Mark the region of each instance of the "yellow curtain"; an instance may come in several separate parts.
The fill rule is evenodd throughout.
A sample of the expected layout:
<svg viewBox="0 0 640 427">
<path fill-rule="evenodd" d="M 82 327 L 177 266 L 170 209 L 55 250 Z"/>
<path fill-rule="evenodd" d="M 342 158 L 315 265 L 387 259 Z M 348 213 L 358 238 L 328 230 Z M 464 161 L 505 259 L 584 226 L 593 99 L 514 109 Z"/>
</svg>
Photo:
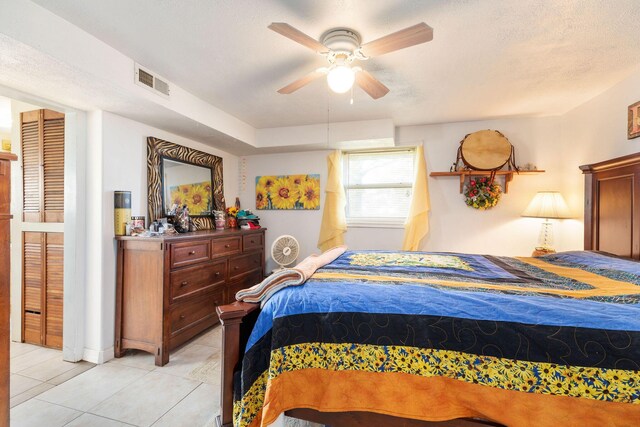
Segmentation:
<svg viewBox="0 0 640 427">
<path fill-rule="evenodd" d="M 318 243 L 318 248 L 324 252 L 329 249 L 344 243 L 344 234 L 347 230 L 345 209 L 346 203 L 346 198 L 342 181 L 342 154 L 340 150 L 336 150 L 327 157 L 328 173 L 325 196 L 324 208 L 321 227 Z"/>
<path fill-rule="evenodd" d="M 420 242 L 427 234 L 429 230 L 429 223 L 428 214 L 430 210 L 430 205 L 426 164 L 424 153 L 423 146 L 419 145 L 416 150 L 415 171 L 415 177 L 412 192 L 412 198 L 410 206 L 409 213 L 405 222 L 405 230 L 402 250 L 415 251 L 419 249 Z"/>
</svg>

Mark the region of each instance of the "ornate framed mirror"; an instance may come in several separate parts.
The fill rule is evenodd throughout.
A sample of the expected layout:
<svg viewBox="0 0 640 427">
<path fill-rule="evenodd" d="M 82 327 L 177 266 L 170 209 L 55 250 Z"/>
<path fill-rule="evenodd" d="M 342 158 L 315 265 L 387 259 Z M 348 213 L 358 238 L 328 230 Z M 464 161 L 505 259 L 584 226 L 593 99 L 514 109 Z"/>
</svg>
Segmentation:
<svg viewBox="0 0 640 427">
<path fill-rule="evenodd" d="M 217 156 L 179 145 L 154 137 L 147 137 L 147 144 L 148 214 L 150 223 L 165 216 L 174 204 L 187 204 L 196 230 L 214 229 L 212 210 L 225 210 L 225 203 L 223 191 L 223 179 L 222 158 Z"/>
</svg>

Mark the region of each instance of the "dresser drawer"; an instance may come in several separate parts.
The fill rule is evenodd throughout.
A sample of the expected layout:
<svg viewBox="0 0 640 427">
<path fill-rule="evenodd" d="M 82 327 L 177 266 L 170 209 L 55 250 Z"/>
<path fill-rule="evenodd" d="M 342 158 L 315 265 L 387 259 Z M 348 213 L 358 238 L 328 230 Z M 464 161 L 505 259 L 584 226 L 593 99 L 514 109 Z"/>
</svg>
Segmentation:
<svg viewBox="0 0 640 427">
<path fill-rule="evenodd" d="M 224 303 L 224 290 L 220 289 L 197 300 L 183 303 L 177 305 L 172 309 L 170 314 L 171 322 L 171 335 L 179 334 L 189 328 L 194 327 L 200 323 L 208 321 L 215 317 L 217 321 L 216 306 Z"/>
<path fill-rule="evenodd" d="M 227 261 L 221 261 L 213 263 L 191 267 L 171 272 L 170 275 L 170 295 L 171 303 L 177 302 L 183 299 L 221 284 L 225 282 Z"/>
<path fill-rule="evenodd" d="M 216 239 L 212 240 L 213 254 L 213 258 L 217 257 L 226 256 L 237 254 L 241 252 L 241 237 L 232 237 Z"/>
<path fill-rule="evenodd" d="M 241 290 L 246 289 L 257 284 L 261 282 L 263 278 L 262 270 L 255 270 L 248 275 L 238 280 L 231 283 L 227 286 L 226 305 L 236 301 L 235 296 L 237 292 Z"/>
<path fill-rule="evenodd" d="M 263 233 L 250 234 L 252 235 L 243 236 L 243 251 L 250 251 L 250 250 L 262 248 L 264 244 L 263 239 Z"/>
<path fill-rule="evenodd" d="M 262 268 L 262 253 L 258 252 L 259 253 L 255 253 L 236 257 L 229 260 L 229 278 L 232 279 L 254 270 Z"/>
<path fill-rule="evenodd" d="M 211 258 L 211 247 L 210 240 L 200 240 L 198 241 L 172 243 L 170 247 L 171 257 L 170 267 L 174 268 L 194 264 L 207 261 Z"/>
</svg>

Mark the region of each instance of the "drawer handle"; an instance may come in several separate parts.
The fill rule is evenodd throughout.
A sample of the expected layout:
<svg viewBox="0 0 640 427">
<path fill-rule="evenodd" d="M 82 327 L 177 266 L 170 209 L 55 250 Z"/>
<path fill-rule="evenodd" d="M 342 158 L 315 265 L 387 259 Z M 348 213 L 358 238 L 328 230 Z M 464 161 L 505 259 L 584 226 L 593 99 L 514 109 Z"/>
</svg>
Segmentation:
<svg viewBox="0 0 640 427">
<path fill-rule="evenodd" d="M 254 264 L 258 264 L 260 262 L 256 259 L 254 259 Z"/>
<path fill-rule="evenodd" d="M 219 272 L 215 272 L 215 276 L 218 277 L 222 274 L 218 271 Z"/>
<path fill-rule="evenodd" d="M 219 301 L 215 300 L 217 301 L 214 301 L 214 305 L 217 305 L 215 306 L 219 305 Z"/>
<path fill-rule="evenodd" d="M 188 282 L 187 281 L 183 281 L 180 285 L 180 287 L 184 287 L 188 285 Z"/>
<path fill-rule="evenodd" d="M 252 244 L 256 242 L 254 240 L 250 240 L 250 244 L 251 242 Z"/>
<path fill-rule="evenodd" d="M 238 270 L 239 268 L 239 266 L 234 266 L 234 270 Z"/>
<path fill-rule="evenodd" d="M 225 244 L 225 246 L 224 247 L 228 249 L 229 247 L 230 249 L 230 245 L 229 244 Z"/>
<path fill-rule="evenodd" d="M 183 314 L 181 314 L 180 317 L 181 320 L 184 320 L 185 319 L 185 315 Z"/>
<path fill-rule="evenodd" d="M 189 251 L 188 255 L 194 255 L 196 252 L 197 251 Z"/>
</svg>

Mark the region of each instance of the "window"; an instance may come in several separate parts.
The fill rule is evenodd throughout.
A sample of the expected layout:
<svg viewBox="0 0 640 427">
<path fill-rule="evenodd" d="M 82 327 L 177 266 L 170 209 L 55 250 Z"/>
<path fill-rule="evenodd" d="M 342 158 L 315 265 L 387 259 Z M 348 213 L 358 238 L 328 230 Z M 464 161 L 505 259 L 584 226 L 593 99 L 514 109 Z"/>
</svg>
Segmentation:
<svg viewBox="0 0 640 427">
<path fill-rule="evenodd" d="M 346 212 L 348 225 L 400 225 L 404 223 L 410 206 L 414 173 L 415 149 L 411 149 L 376 151 L 362 151 L 344 152 L 344 180 L 347 203 Z"/>
</svg>

